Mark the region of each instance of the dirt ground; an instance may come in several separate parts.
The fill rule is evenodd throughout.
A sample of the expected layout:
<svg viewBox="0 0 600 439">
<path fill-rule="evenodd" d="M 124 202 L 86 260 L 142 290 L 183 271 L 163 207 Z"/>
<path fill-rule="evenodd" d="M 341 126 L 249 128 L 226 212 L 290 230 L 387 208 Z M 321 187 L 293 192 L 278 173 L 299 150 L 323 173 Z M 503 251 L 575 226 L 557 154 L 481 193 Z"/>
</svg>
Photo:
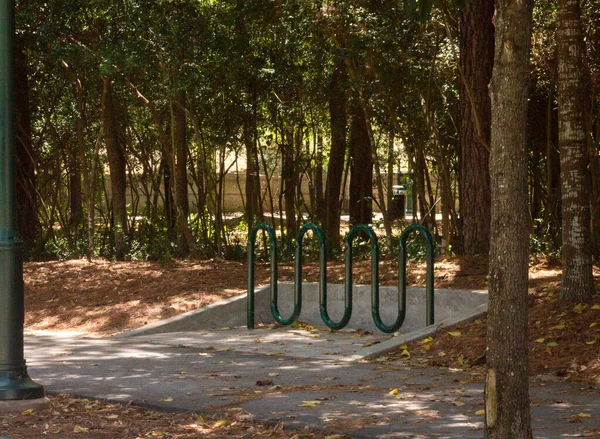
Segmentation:
<svg viewBox="0 0 600 439">
<path fill-rule="evenodd" d="M 230 410 L 215 416 L 205 416 L 195 413 L 173 414 L 162 413 L 135 407 L 112 404 L 84 399 L 75 399 L 66 394 L 51 398 L 51 408 L 39 412 L 29 411 L 12 415 L 0 415 L 0 434 L 6 434 L 15 439 L 38 439 L 42 437 L 53 437 L 63 439 L 110 439 L 175 438 L 180 439 L 203 438 L 207 439 L 232 438 L 323 439 L 328 437 L 322 433 L 305 430 L 298 432 L 284 430 L 282 425 L 271 426 L 255 423 L 249 414 L 241 410 Z M 338 435 L 336 439 L 344 438 Z"/>
<path fill-rule="evenodd" d="M 214 260 L 200 262 L 180 261 L 169 263 L 147 262 L 143 263 L 73 260 L 60 262 L 33 262 L 25 264 L 26 304 L 26 329 L 75 330 L 99 337 L 106 337 L 206 305 L 243 292 L 246 288 L 245 263 Z M 52 408 L 42 412 L 0 416 L 0 433 L 16 438 L 36 438 L 46 435 L 63 438 L 101 438 L 116 437 L 139 438 L 189 438 L 193 437 L 222 438 L 226 437 L 327 438 L 323 433 L 310 431 L 292 432 L 275 427 L 256 424 L 243 412 L 222 413 L 211 419 L 195 414 L 163 414 L 138 408 L 77 399 L 62 395 L 52 399 Z M 544 259 L 531 259 L 529 311 L 530 367 L 532 376 L 549 380 L 574 380 L 600 384 L 600 267 L 594 268 L 598 294 L 590 304 L 561 305 L 557 300 L 560 287 L 560 264 Z M 486 318 L 459 325 L 435 336 L 409 344 L 407 348 L 378 360 L 382 365 L 409 356 L 415 364 L 470 369 L 482 368 L 485 364 L 485 343 Z M 453 257 L 436 261 L 435 282 L 437 288 L 462 288 L 483 289 L 487 287 L 487 258 L 463 258 Z M 395 261 L 381 261 L 380 276 L 382 284 L 394 285 L 398 280 Z M 425 264 L 409 264 L 409 285 L 425 285 Z M 370 261 L 356 261 L 354 283 L 370 283 Z M 330 282 L 343 282 L 344 263 L 329 263 L 328 272 Z M 266 284 L 269 279 L 268 263 L 257 264 L 256 284 Z M 317 281 L 318 264 L 307 261 L 304 272 L 306 281 Z M 280 266 L 280 280 L 293 280 L 293 266 Z M 328 438 L 340 439 L 344 436 L 334 436 Z"/>
</svg>

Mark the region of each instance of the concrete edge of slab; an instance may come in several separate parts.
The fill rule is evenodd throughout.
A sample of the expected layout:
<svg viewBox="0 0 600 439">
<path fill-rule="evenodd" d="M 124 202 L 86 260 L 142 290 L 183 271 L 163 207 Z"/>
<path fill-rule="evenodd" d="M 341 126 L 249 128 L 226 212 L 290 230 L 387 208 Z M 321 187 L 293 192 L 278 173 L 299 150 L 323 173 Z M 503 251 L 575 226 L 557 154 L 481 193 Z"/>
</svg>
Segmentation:
<svg viewBox="0 0 600 439">
<path fill-rule="evenodd" d="M 27 400 L 12 400 L 0 401 L 0 414 L 19 414 L 27 410 L 33 410 L 35 411 L 47 409 L 50 405 L 50 400 L 46 397 L 44 398 L 33 399 Z"/>
<path fill-rule="evenodd" d="M 435 333 L 443 328 L 450 327 L 460 323 L 474 320 L 487 312 L 488 308 L 488 304 L 482 304 L 464 313 L 430 326 L 396 337 L 390 339 L 372 346 L 365 348 L 353 355 L 338 359 L 338 361 L 353 362 L 370 358 L 374 358 L 396 349 L 400 346 L 407 343 L 424 338 Z"/>
<path fill-rule="evenodd" d="M 184 322 L 190 318 L 207 311 L 213 309 L 242 300 L 246 299 L 246 293 L 243 293 L 217 302 L 176 316 L 143 326 L 143 327 L 122 333 L 115 336 L 112 338 L 127 338 L 142 335 L 147 335 L 165 332 L 173 332 L 168 328 L 173 327 L 178 327 L 179 322 Z"/>
</svg>

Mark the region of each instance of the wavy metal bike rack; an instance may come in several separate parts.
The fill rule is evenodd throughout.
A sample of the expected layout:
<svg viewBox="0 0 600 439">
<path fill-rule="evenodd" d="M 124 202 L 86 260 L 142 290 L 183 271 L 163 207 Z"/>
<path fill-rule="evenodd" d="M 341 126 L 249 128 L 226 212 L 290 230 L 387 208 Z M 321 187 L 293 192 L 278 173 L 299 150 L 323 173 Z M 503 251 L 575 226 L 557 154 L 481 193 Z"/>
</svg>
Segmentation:
<svg viewBox="0 0 600 439">
<path fill-rule="evenodd" d="M 334 330 L 343 329 L 349 322 L 352 314 L 353 284 L 352 264 L 353 260 L 353 240 L 362 233 L 369 238 L 371 249 L 371 311 L 373 320 L 378 329 L 386 333 L 396 332 L 403 325 L 406 315 L 406 244 L 409 236 L 414 232 L 420 232 L 426 239 L 426 260 L 427 264 L 426 285 L 426 325 L 434 324 L 434 241 L 426 228 L 416 224 L 408 226 L 401 234 L 398 257 L 398 314 L 395 322 L 389 326 L 382 322 L 380 311 L 379 272 L 379 247 L 377 237 L 372 228 L 366 225 L 356 225 L 345 238 L 345 305 L 343 317 L 337 322 L 332 321 L 328 313 L 327 279 L 327 248 L 325 235 L 320 227 L 314 224 L 304 224 L 297 234 L 295 252 L 294 295 L 294 308 L 291 316 L 287 319 L 281 316 L 278 307 L 277 240 L 275 232 L 272 227 L 264 223 L 258 223 L 250 232 L 248 238 L 248 280 L 247 325 L 248 329 L 254 329 L 255 301 L 255 251 L 257 234 L 261 229 L 268 233 L 270 245 L 271 278 L 270 282 L 271 298 L 270 308 L 274 319 L 280 324 L 286 326 L 295 322 L 300 315 L 302 304 L 303 241 L 307 232 L 312 231 L 319 241 L 319 308 L 321 317 L 326 326 Z"/>
</svg>

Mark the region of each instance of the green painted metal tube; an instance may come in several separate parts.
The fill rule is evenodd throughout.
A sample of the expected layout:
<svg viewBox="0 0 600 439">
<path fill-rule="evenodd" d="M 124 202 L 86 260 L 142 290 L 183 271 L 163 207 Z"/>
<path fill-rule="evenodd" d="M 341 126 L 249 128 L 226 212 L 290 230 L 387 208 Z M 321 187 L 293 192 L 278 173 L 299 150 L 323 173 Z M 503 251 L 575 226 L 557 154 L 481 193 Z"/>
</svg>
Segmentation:
<svg viewBox="0 0 600 439">
<path fill-rule="evenodd" d="M 427 265 L 426 278 L 426 322 L 427 326 L 434 324 L 435 321 L 434 316 L 435 311 L 434 308 L 434 242 L 432 237 L 428 230 L 423 226 L 418 224 L 412 224 L 404 230 L 400 238 L 399 253 L 398 257 L 399 271 L 398 285 L 399 295 L 403 302 L 404 314 L 406 307 L 406 264 L 407 260 L 406 253 L 406 243 L 409 236 L 414 232 L 420 232 L 425 238 L 427 242 L 426 253 L 426 261 Z"/>
<path fill-rule="evenodd" d="M 303 270 L 302 266 L 303 258 L 302 247 L 305 234 L 311 229 L 319 241 L 319 306 L 321 318 L 327 327 L 334 330 L 338 330 L 344 328 L 348 323 L 350 319 L 352 311 L 352 295 L 346 291 L 344 314 L 339 322 L 332 321 L 329 315 L 328 310 L 327 281 L 327 249 L 325 236 L 321 228 L 314 224 L 306 224 L 299 230 L 296 241 L 296 252 L 295 287 L 298 295 L 302 295 L 302 274 Z"/>
<path fill-rule="evenodd" d="M 381 319 L 379 309 L 380 296 L 379 287 L 379 247 L 377 237 L 372 228 L 366 225 L 357 225 L 349 232 L 345 239 L 346 251 L 345 255 L 346 289 L 346 294 L 352 296 L 353 283 L 352 266 L 353 253 L 352 248 L 352 244 L 355 238 L 362 232 L 366 234 L 370 240 L 371 250 L 371 306 L 372 315 L 375 325 L 383 332 L 389 333 L 397 330 L 397 322 L 391 326 L 386 326 Z"/>
<path fill-rule="evenodd" d="M 276 322 L 284 326 L 290 325 L 297 320 L 301 312 L 302 302 L 301 291 L 295 289 L 294 300 L 294 308 L 291 316 L 287 319 L 281 316 L 278 307 L 278 291 L 277 260 L 277 240 L 275 232 L 272 227 L 265 223 L 258 223 L 250 232 L 248 239 L 248 286 L 247 317 L 247 325 L 248 329 L 254 329 L 254 324 L 255 306 L 254 301 L 255 297 L 255 246 L 258 230 L 264 230 L 268 233 L 270 241 L 271 285 L 271 299 L 270 308 L 273 316 Z"/>
<path fill-rule="evenodd" d="M 366 233 L 370 239 L 371 249 L 371 310 L 373 321 L 379 330 L 386 333 L 392 333 L 398 330 L 401 326 L 404 320 L 406 307 L 405 302 L 400 296 L 398 300 L 398 316 L 396 320 L 393 324 L 388 326 L 382 321 L 380 313 L 379 269 L 379 249 L 377 237 L 371 227 L 364 225 L 358 225 L 351 230 L 346 239 L 347 251 L 350 249 L 346 256 L 346 276 L 350 275 L 347 279 L 351 280 L 351 261 L 352 256 L 351 245 L 353 239 L 362 231 Z"/>
<path fill-rule="evenodd" d="M 14 41 L 15 29 L 13 0 L 0 0 L 0 400 L 19 400 L 44 398 L 44 388 L 30 379 L 28 375 L 24 353 L 23 329 L 24 323 L 24 291 L 22 257 L 23 245 L 16 228 L 15 169 L 15 137 L 14 126 L 15 122 L 14 71 Z"/>
<path fill-rule="evenodd" d="M 247 293 L 247 325 L 248 329 L 254 329 L 255 305 L 255 246 L 258 230 L 265 230 L 269 236 L 270 242 L 270 252 L 271 274 L 270 286 L 271 288 L 271 301 L 276 300 L 277 296 L 278 281 L 277 258 L 277 241 L 275 232 L 272 227 L 264 223 L 258 223 L 250 232 L 248 238 L 248 243 L 247 256 L 248 260 L 247 267 L 248 288 Z"/>
</svg>

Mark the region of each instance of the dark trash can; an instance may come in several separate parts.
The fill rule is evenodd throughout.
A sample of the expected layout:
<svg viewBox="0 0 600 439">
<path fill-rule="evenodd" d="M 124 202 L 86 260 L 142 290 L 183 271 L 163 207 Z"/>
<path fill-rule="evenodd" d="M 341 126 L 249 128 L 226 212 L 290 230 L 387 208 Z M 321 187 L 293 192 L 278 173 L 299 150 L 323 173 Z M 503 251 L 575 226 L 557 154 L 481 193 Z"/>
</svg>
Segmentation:
<svg viewBox="0 0 600 439">
<path fill-rule="evenodd" d="M 389 211 L 390 220 L 404 219 L 405 215 L 406 197 L 406 192 L 403 185 L 395 185 L 392 187 L 393 191 L 391 205 Z"/>
</svg>

